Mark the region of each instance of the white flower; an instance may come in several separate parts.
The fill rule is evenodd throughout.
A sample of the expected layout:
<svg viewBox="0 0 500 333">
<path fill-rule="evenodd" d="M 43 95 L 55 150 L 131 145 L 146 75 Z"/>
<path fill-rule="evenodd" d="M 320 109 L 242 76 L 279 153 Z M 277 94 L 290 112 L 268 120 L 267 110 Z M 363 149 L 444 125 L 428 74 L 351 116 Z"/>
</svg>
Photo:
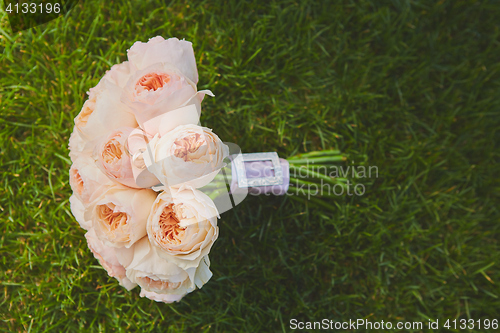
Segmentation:
<svg viewBox="0 0 500 333">
<path fill-rule="evenodd" d="M 161 294 L 155 292 L 151 292 L 141 288 L 140 297 L 144 297 L 148 298 L 157 302 L 171 303 L 180 301 L 183 297 L 184 295 Z"/>
</svg>

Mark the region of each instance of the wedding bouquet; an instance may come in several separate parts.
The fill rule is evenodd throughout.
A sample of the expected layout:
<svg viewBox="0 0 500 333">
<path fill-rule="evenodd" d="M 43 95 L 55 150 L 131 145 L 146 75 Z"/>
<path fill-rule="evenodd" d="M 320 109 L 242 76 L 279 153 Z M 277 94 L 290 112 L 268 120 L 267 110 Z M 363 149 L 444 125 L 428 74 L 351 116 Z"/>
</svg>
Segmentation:
<svg viewBox="0 0 500 333">
<path fill-rule="evenodd" d="M 85 235 L 90 250 L 110 276 L 116 278 L 122 286 L 129 290 L 137 286 L 141 288 L 140 296 L 167 303 L 181 300 L 184 295 L 204 285 L 212 276 L 208 254 L 219 233 L 217 221 L 221 214 L 238 204 L 249 194 L 307 195 L 309 200 L 332 210 L 336 207 L 315 198 L 310 198 L 311 186 L 319 186 L 323 183 L 345 187 L 345 179 L 326 176 L 317 172 L 309 162 L 322 166 L 345 160 L 338 150 L 331 150 L 300 155 L 287 159 L 279 159 L 276 153 L 241 154 L 238 145 L 223 142 L 211 129 L 200 126 L 201 103 L 205 95 L 214 96 L 210 90 L 197 91 L 198 75 L 193 49 L 190 42 L 173 38 L 154 37 L 146 43 L 136 42 L 127 52 L 128 61 L 112 66 L 95 87 L 90 89 L 81 111 L 76 117 L 73 131 L 69 141 L 70 157 L 73 163 L 70 169 L 70 183 L 73 193 L 70 199 L 71 209 L 80 226 L 87 231 Z"/>
<path fill-rule="evenodd" d="M 73 163 L 70 169 L 70 183 L 73 193 L 70 199 L 71 209 L 80 226 L 88 231 L 85 235 L 89 248 L 111 277 L 115 277 L 121 285 L 130 290 L 139 284 L 141 295 L 157 301 L 170 302 L 180 300 L 185 294 L 203 286 L 211 277 L 208 253 L 218 235 L 217 219 L 220 215 L 211 197 L 197 189 L 205 186 L 215 179 L 229 153 L 228 147 L 209 129 L 198 125 L 202 101 L 205 95 L 213 95 L 209 90 L 197 91 L 198 73 L 191 43 L 173 38 L 167 40 L 156 36 L 146 43 L 136 42 L 128 51 L 128 60 L 111 68 L 95 87 L 91 89 L 81 111 L 75 119 L 75 126 L 69 142 L 70 156 Z"/>
</svg>

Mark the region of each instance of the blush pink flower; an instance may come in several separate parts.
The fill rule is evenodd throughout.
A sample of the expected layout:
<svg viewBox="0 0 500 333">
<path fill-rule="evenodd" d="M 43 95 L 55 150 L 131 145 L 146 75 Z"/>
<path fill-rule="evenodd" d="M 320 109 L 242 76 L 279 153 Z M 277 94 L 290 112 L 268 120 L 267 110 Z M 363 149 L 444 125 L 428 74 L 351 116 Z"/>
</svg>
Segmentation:
<svg viewBox="0 0 500 333">
<path fill-rule="evenodd" d="M 205 94 L 213 95 L 208 91 L 203 91 L 197 92 L 196 84 L 188 78 L 177 68 L 167 63 L 157 63 L 134 73 L 125 86 L 121 101 L 131 109 L 139 126 L 149 134 L 152 135 L 157 134 L 159 122 L 151 120 L 182 107 L 189 105 L 194 105 L 198 112 L 198 116 L 201 112 L 201 102 Z"/>
<path fill-rule="evenodd" d="M 84 218 L 92 220 L 92 225 L 95 230 L 97 236 L 105 245 L 116 248 L 125 247 L 130 247 L 137 241 L 146 235 L 146 229 L 147 219 L 153 203 L 156 198 L 156 192 L 149 189 L 134 189 L 118 185 L 107 189 L 100 194 L 88 207 L 85 211 Z"/>
<path fill-rule="evenodd" d="M 127 61 L 117 64 L 113 65 L 110 70 L 108 70 L 102 80 L 107 80 L 119 87 L 123 88 L 125 84 L 126 84 L 130 77 L 137 69 Z"/>
<path fill-rule="evenodd" d="M 140 188 L 135 181 L 133 172 L 131 155 L 127 150 L 127 143 L 131 133 L 136 129 L 128 127 L 124 127 L 114 130 L 98 144 L 95 146 L 94 155 L 98 167 L 110 178 L 124 185 L 135 188 Z"/>
<path fill-rule="evenodd" d="M 95 257 L 107 272 L 110 277 L 114 277 L 118 280 L 120 284 L 128 290 L 133 289 L 137 284 L 130 281 L 126 276 L 126 271 L 124 267 L 119 262 L 115 252 L 115 249 L 104 244 L 99 239 L 96 235 L 94 230 L 92 227 L 85 235 L 89 248 Z"/>
<path fill-rule="evenodd" d="M 196 85 L 198 82 L 198 73 L 192 43 L 184 40 L 180 40 L 176 38 L 172 38 L 165 40 L 161 35 L 150 39 L 147 43 L 138 41 L 134 43 L 132 47 L 128 50 L 127 54 L 130 65 L 140 70 L 157 63 L 169 63 L 177 68 L 191 81 Z"/>
<path fill-rule="evenodd" d="M 72 194 L 69 199 L 71 211 L 79 225 L 85 230 L 89 230 L 92 226 L 92 221 L 88 219 L 85 219 L 84 216 L 85 207 L 82 201 L 74 194 Z"/>
<path fill-rule="evenodd" d="M 225 166 L 224 160 L 229 154 L 229 149 L 211 129 L 190 124 L 188 125 L 181 125 L 161 136 L 157 135 L 148 143 L 148 150 L 144 155 L 145 162 L 149 169 L 165 186 L 174 187 L 179 187 L 183 185 L 191 186 L 197 188 L 203 187 L 212 181 L 221 168 Z"/>
<path fill-rule="evenodd" d="M 194 290 L 202 287 L 211 278 L 212 274 L 209 269 L 210 262 L 207 256 L 202 259 L 197 267 L 193 267 L 186 269 L 182 269 L 174 263 L 160 257 L 157 250 L 151 246 L 147 237 L 143 237 L 130 248 L 124 248 L 117 252 L 117 256 L 120 263 L 125 267 L 127 276 L 131 281 L 138 284 L 144 292 L 143 295 L 147 297 L 151 296 L 158 301 L 177 299 Z"/>
<path fill-rule="evenodd" d="M 218 230 L 217 221 L 218 213 L 214 202 L 202 192 L 185 186 L 178 189 L 172 188 L 168 191 L 164 191 L 159 194 L 152 206 L 147 225 L 147 232 L 151 245 L 156 248 L 159 256 L 185 269 L 198 266 L 203 257 L 207 255 L 218 236 Z"/>
<path fill-rule="evenodd" d="M 134 115 L 128 107 L 119 100 L 123 90 L 118 86 L 103 78 L 96 87 L 90 89 L 88 93 L 90 97 L 85 102 L 80 113 L 74 119 L 76 129 L 77 129 L 81 138 L 88 141 L 93 140 L 107 134 L 111 130 L 121 127 L 137 127 L 137 123 Z"/>
</svg>

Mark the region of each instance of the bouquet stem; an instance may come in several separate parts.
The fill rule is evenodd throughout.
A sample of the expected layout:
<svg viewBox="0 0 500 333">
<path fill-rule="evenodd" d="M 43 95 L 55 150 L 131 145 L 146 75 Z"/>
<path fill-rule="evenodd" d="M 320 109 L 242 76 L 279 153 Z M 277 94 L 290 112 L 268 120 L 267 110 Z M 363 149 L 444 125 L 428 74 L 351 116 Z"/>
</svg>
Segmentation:
<svg viewBox="0 0 500 333">
<path fill-rule="evenodd" d="M 342 154 L 339 150 L 326 150 L 322 151 L 315 151 L 301 154 L 288 158 L 290 173 L 290 186 L 288 192 L 293 199 L 302 202 L 306 201 L 318 206 L 325 208 L 331 211 L 337 211 L 336 207 L 330 203 L 337 195 L 335 190 L 332 194 L 328 189 L 328 193 L 324 193 L 323 188 L 325 185 L 329 190 L 332 185 L 334 188 L 338 186 L 342 189 L 342 194 L 348 187 L 349 182 L 347 178 L 337 177 L 332 177 L 327 174 L 327 170 L 335 165 L 343 162 L 347 160 L 347 156 Z M 320 173 L 322 169 L 325 173 Z"/>
</svg>

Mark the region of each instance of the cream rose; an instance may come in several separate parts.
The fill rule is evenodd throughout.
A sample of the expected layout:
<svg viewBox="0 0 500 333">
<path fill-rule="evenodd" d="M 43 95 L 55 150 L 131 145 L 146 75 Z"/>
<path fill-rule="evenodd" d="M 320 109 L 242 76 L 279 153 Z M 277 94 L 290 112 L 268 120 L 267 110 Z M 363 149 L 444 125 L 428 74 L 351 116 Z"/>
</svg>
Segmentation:
<svg viewBox="0 0 500 333">
<path fill-rule="evenodd" d="M 217 218 L 218 214 L 215 204 L 210 198 L 200 191 L 184 186 L 178 189 L 173 188 L 168 191 L 164 191 L 159 194 L 152 206 L 147 225 L 147 232 L 151 245 L 156 248 L 159 256 L 185 269 L 198 266 L 202 258 L 207 255 L 218 236 Z"/>
<path fill-rule="evenodd" d="M 147 219 L 152 205 L 156 198 L 156 192 L 148 189 L 133 189 L 119 185 L 109 188 L 94 200 L 85 211 L 84 218 L 92 220 L 92 225 L 95 230 L 96 234 L 103 243 L 108 246 L 117 248 L 124 247 L 129 247 L 147 234 L 146 229 Z"/>
<path fill-rule="evenodd" d="M 157 135 L 148 143 L 148 149 L 144 154 L 144 160 L 149 170 L 160 180 L 163 185 L 170 187 L 179 187 L 182 185 L 188 185 L 197 188 L 205 186 L 213 180 L 221 168 L 225 166 L 224 160 L 229 154 L 228 146 L 223 143 L 216 134 L 207 128 L 194 125 L 181 125 L 162 136 Z"/>
<path fill-rule="evenodd" d="M 136 129 L 128 127 L 123 127 L 112 131 L 109 135 L 100 141 L 96 146 L 94 150 L 94 156 L 97 166 L 110 178 L 124 185 L 135 188 L 142 188 L 135 182 L 132 161 L 132 156 L 128 150 L 128 140 L 130 136 Z"/>
<path fill-rule="evenodd" d="M 127 53 L 128 59 L 130 64 L 140 70 L 160 62 L 167 62 L 176 67 L 190 80 L 196 85 L 198 82 L 198 73 L 192 43 L 184 40 L 179 40 L 176 38 L 171 38 L 166 40 L 160 36 L 152 38 L 146 43 L 138 41 L 134 43 Z"/>
<path fill-rule="evenodd" d="M 118 280 L 120 284 L 128 290 L 132 289 L 137 285 L 129 280 L 126 276 L 126 271 L 124 267 L 120 264 L 116 256 L 114 248 L 104 245 L 99 239 L 96 235 L 94 229 L 90 229 L 85 235 L 89 248 L 99 262 L 107 272 L 109 276 L 114 277 Z"/>
<path fill-rule="evenodd" d="M 188 105 L 193 105 L 197 108 L 198 116 L 201 112 L 201 102 L 205 94 L 214 95 L 209 91 L 203 91 L 197 92 L 196 84 L 188 78 L 176 67 L 168 63 L 157 63 L 134 73 L 125 86 L 121 101 L 128 106 L 133 112 L 140 127 L 153 136 L 158 132 L 158 121 L 149 121 L 164 114 Z"/>
<path fill-rule="evenodd" d="M 84 104 L 81 111 L 74 119 L 76 128 L 83 139 L 88 140 L 93 140 L 103 135 L 105 135 L 111 130 L 121 127 L 136 127 L 138 126 L 134 115 L 127 106 L 120 102 L 120 97 L 123 92 L 121 88 L 105 79 L 102 79 L 97 86 L 88 90 L 89 98 Z"/>
<path fill-rule="evenodd" d="M 106 188 L 116 185 L 116 183 L 107 177 L 95 164 L 94 160 L 88 155 L 83 153 L 78 155 L 71 167 L 69 172 L 70 176 L 70 185 L 77 198 L 85 205 L 92 201 L 94 196 L 99 194 Z"/>
<path fill-rule="evenodd" d="M 174 263 L 161 258 L 157 253 L 156 249 L 150 245 L 148 238 L 145 237 L 135 243 L 133 247 L 126 249 L 122 249 L 116 252 L 120 263 L 125 267 L 127 276 L 132 282 L 137 283 L 144 291 L 144 297 L 149 295 L 156 296 L 153 293 L 161 295 L 175 295 L 182 296 L 196 289 L 196 287 L 200 288 L 211 278 L 212 274 L 209 269 L 210 263 L 207 256 L 202 259 L 198 267 L 193 267 L 185 270 L 181 268 Z"/>
</svg>

